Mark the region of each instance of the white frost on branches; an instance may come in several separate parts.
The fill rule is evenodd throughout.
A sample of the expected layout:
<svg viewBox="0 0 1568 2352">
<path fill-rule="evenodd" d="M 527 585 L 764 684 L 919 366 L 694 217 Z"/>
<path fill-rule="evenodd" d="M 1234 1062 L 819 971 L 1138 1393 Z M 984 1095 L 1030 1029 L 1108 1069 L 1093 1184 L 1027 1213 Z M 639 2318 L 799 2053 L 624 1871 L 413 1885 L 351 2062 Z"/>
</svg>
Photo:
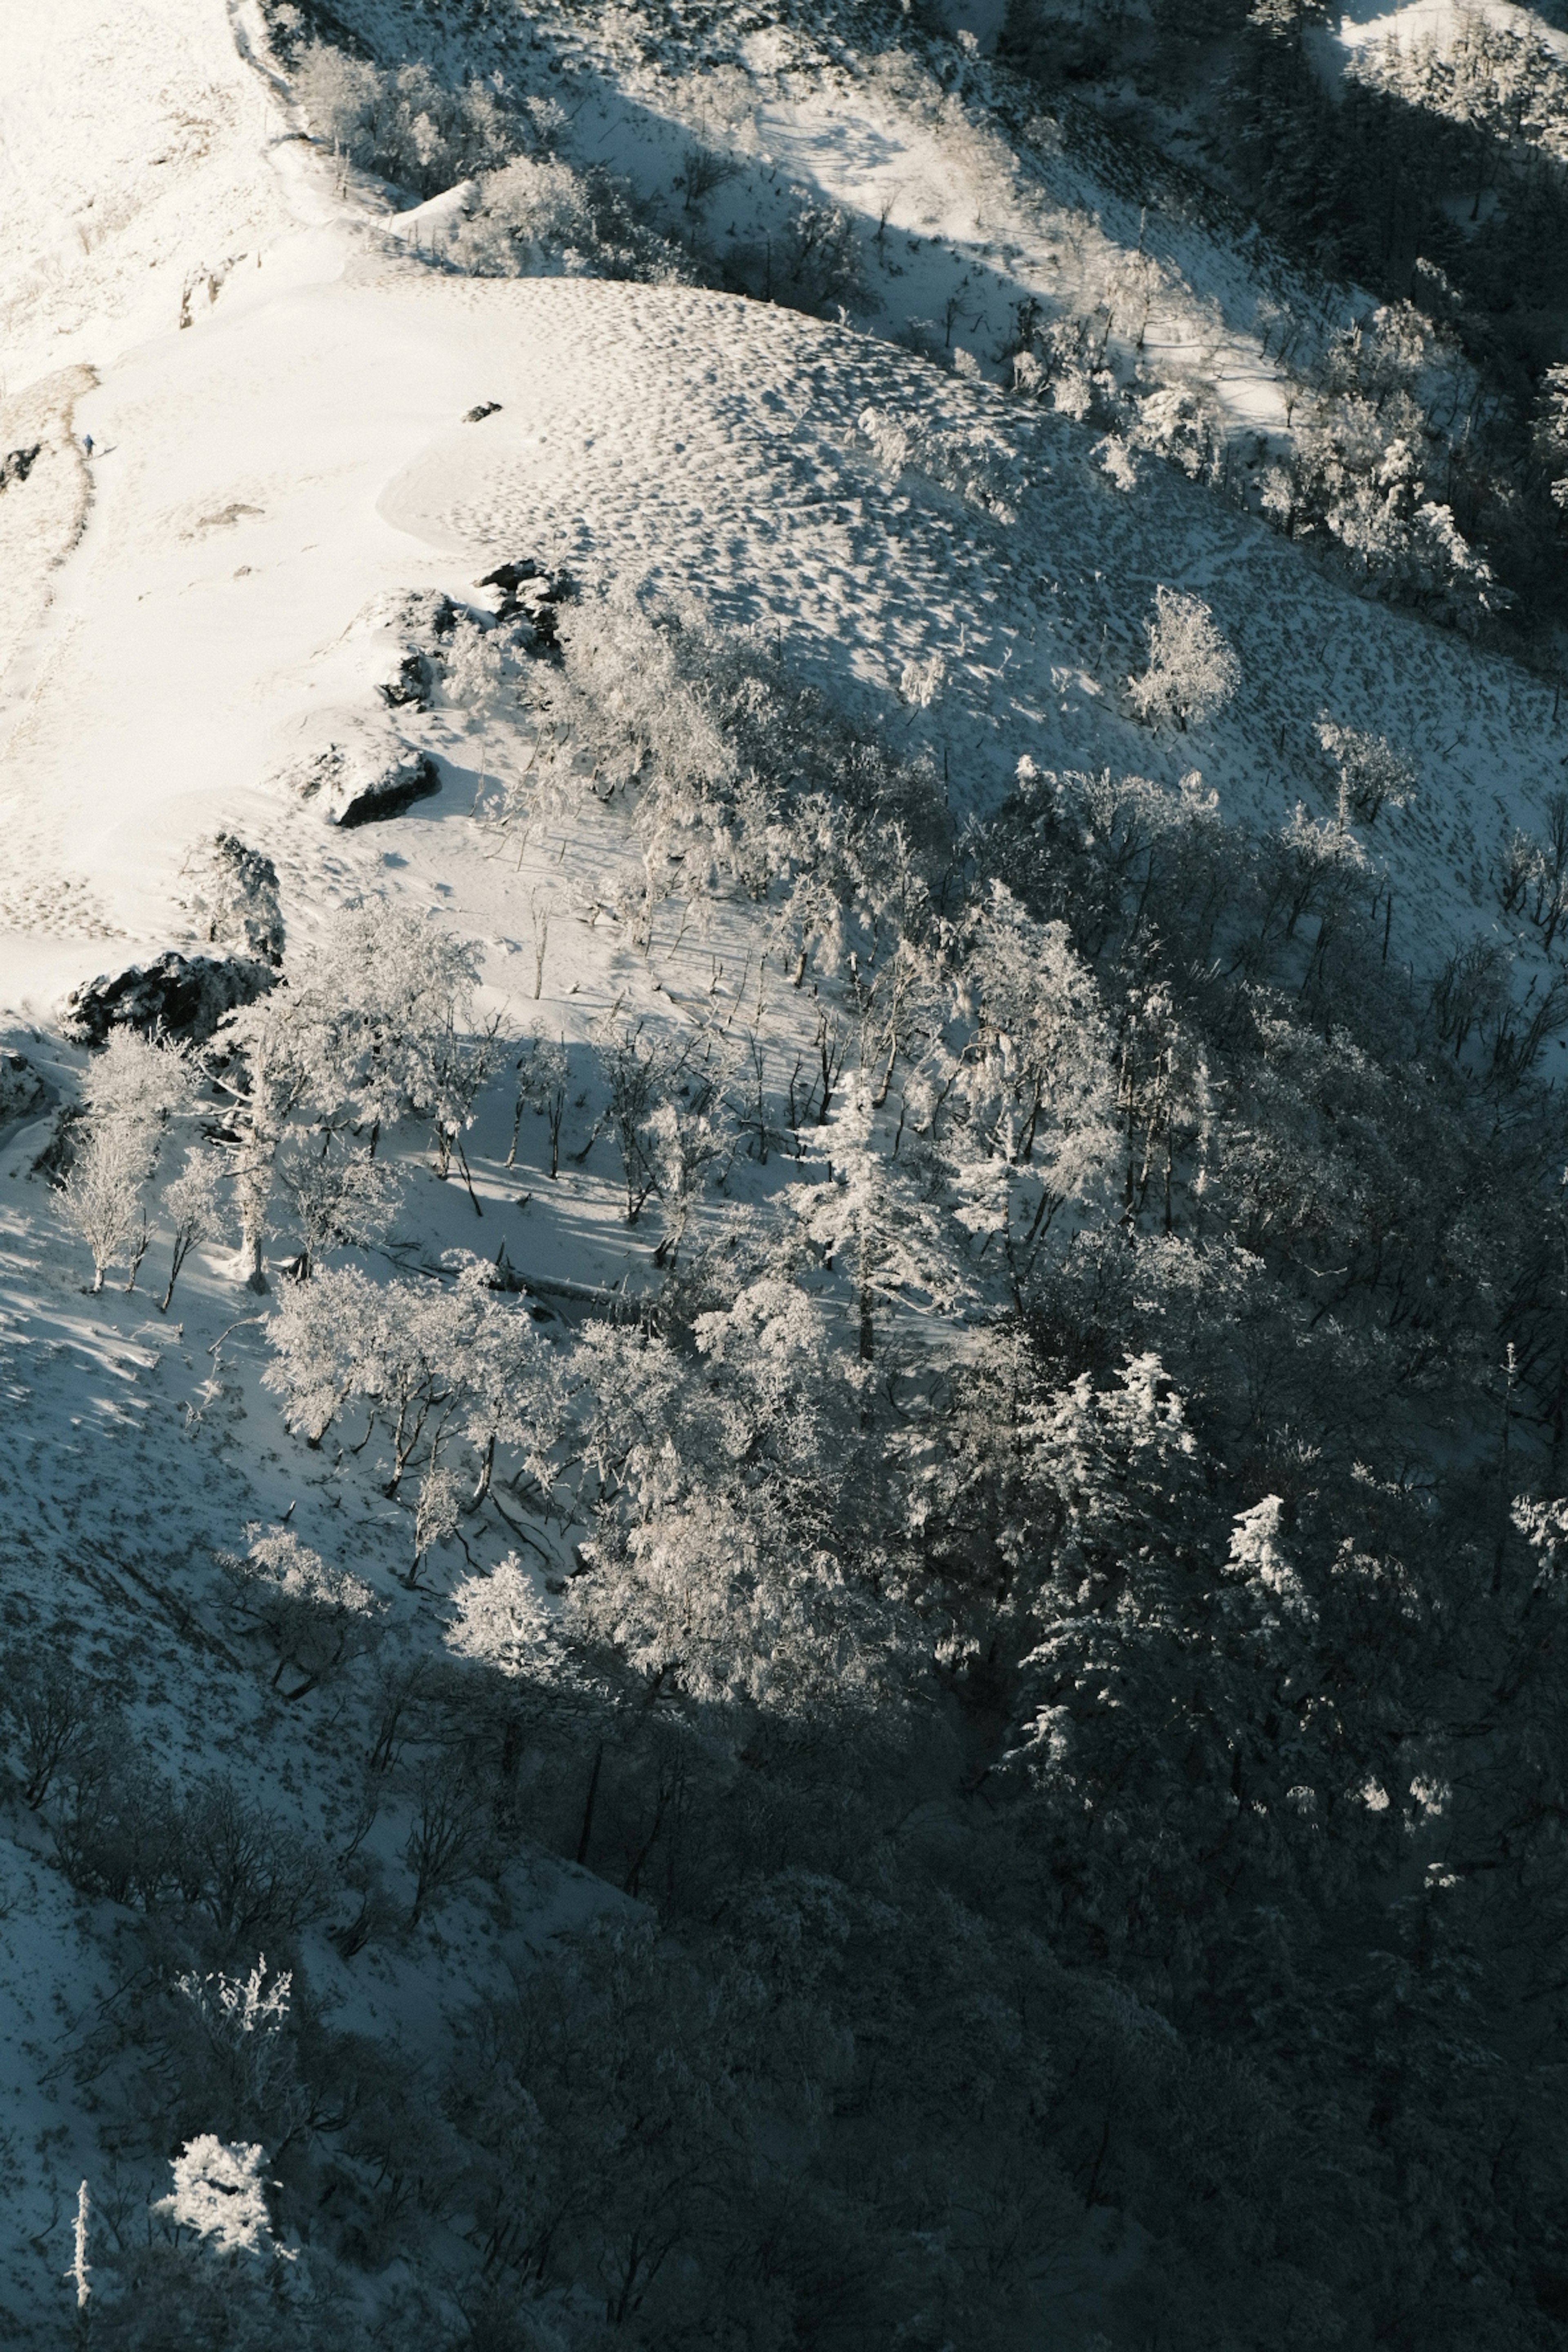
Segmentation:
<svg viewBox="0 0 1568 2352">
<path fill-rule="evenodd" d="M 273 2240 L 261 2173 L 265 2154 L 259 2144 L 226 2143 L 209 2134 L 189 2141 L 171 2162 L 174 2183 L 171 2194 L 154 2203 L 153 2211 L 177 2228 L 191 2231 L 208 2250 L 218 2255 L 284 2255 L 287 2252 Z"/>
<path fill-rule="evenodd" d="M 456 1654 L 479 1661 L 515 1677 L 549 1672 L 557 1660 L 557 1644 L 553 1616 L 516 1552 L 512 1550 L 489 1573 L 467 1576 L 458 1582 L 450 1597 L 454 1616 L 446 1638 L 447 1645 Z"/>
<path fill-rule="evenodd" d="M 1240 664 L 1202 600 L 1162 585 L 1157 588 L 1155 615 L 1147 625 L 1150 659 L 1147 670 L 1129 681 L 1131 698 L 1140 716 L 1151 726 L 1168 719 L 1184 730 L 1214 716 L 1231 700 L 1240 682 Z"/>
</svg>

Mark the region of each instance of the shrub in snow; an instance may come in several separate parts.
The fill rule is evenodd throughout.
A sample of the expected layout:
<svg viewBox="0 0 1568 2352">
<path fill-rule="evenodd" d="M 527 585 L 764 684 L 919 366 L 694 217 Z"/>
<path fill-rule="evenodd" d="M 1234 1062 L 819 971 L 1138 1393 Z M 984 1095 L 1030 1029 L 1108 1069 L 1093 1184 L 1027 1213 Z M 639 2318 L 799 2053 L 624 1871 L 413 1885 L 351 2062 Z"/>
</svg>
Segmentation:
<svg viewBox="0 0 1568 2352">
<path fill-rule="evenodd" d="M 282 2253 L 272 2235 L 262 2175 L 265 2156 L 260 2145 L 228 2144 L 209 2134 L 190 2141 L 170 2163 L 174 2180 L 171 2192 L 152 2209 L 175 2229 L 189 2231 L 216 2255 L 270 2257 Z"/>
<path fill-rule="evenodd" d="M 270 859 L 243 845 L 235 835 L 220 832 L 209 842 L 199 845 L 188 855 L 184 870 L 190 892 L 186 904 L 204 941 L 233 946 L 275 969 L 282 963 L 285 938 L 276 867 Z"/>
<path fill-rule="evenodd" d="M 1147 670 L 1129 681 L 1132 701 L 1141 717 L 1152 725 L 1170 719 L 1183 730 L 1211 717 L 1231 700 L 1240 681 L 1240 664 L 1215 625 L 1209 608 L 1199 599 L 1163 586 L 1157 587 L 1155 616 L 1146 625 L 1150 656 Z"/>
<path fill-rule="evenodd" d="M 85 1749 L 102 1704 L 102 1693 L 64 1657 L 39 1645 L 11 1645 L 0 1657 L 0 1717 L 20 1765 L 21 1790 L 25 1802 L 33 1810 L 42 1805 Z"/>
<path fill-rule="evenodd" d="M 262 2133 L 274 2150 L 281 2147 L 301 2122 L 305 2105 L 298 2078 L 293 2043 L 285 2031 L 290 2011 L 292 1978 L 289 1971 L 268 1973 L 264 1954 L 244 1976 L 230 1977 L 220 1970 L 203 1975 L 187 1972 L 175 1979 L 175 2038 L 184 2109 L 216 2125 L 220 2140 Z"/>
<path fill-rule="evenodd" d="M 457 226 L 447 251 L 457 266 L 484 276 L 581 276 L 664 284 L 696 283 L 696 273 L 682 252 L 646 224 L 630 186 L 598 170 L 581 172 L 556 157 L 520 155 L 481 182 L 477 203 Z"/>
<path fill-rule="evenodd" d="M 1163 384 L 1141 373 L 1128 399 L 1127 439 L 1131 449 L 1155 455 L 1175 464 L 1193 480 L 1215 480 L 1220 469 L 1225 439 L 1223 419 L 1202 388 L 1184 379 Z"/>
<path fill-rule="evenodd" d="M 435 1897 L 476 1874 L 483 1858 L 487 1838 L 487 1824 L 471 1764 L 460 1756 L 437 1759 L 421 1771 L 416 1784 L 415 1811 L 402 1856 L 415 1881 L 408 1926 L 416 1928 Z"/>
<path fill-rule="evenodd" d="M 233 1586 L 237 1610 L 245 1622 L 262 1635 L 278 1657 L 271 1687 L 278 1688 L 286 1671 L 300 1676 L 299 1686 L 284 1695 L 290 1702 L 305 1696 L 363 1644 L 380 1605 L 373 1590 L 353 1573 L 321 1559 L 288 1528 L 266 1530 L 255 1525 L 247 1530 L 250 1541 L 244 1558 L 219 1554 L 219 1562 Z"/>
<path fill-rule="evenodd" d="M 1136 459 L 1121 436 L 1113 434 L 1107 436 L 1095 446 L 1092 455 L 1102 472 L 1119 490 L 1129 491 L 1137 487 L 1138 476 Z"/>
<path fill-rule="evenodd" d="M 857 417 L 858 429 L 871 444 L 880 462 L 894 473 L 911 467 L 1003 522 L 1016 519 L 1012 502 L 1014 461 L 1003 444 L 979 428 L 960 434 L 930 427 L 869 405 Z"/>
<path fill-rule="evenodd" d="M 847 213 L 828 200 L 802 193 L 794 196 L 784 217 L 763 241 L 728 244 L 722 257 L 724 282 L 762 300 L 781 302 L 824 316 L 871 301 L 857 235 Z"/>
</svg>

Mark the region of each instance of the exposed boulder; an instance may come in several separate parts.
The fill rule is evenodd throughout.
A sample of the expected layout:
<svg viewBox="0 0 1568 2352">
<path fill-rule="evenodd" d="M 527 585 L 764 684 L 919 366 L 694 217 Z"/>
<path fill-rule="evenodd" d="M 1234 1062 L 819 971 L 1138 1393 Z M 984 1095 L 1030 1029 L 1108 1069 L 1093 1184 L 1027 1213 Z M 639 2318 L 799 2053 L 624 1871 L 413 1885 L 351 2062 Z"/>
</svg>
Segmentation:
<svg viewBox="0 0 1568 2352">
<path fill-rule="evenodd" d="M 353 632 L 386 646 L 377 658 L 384 663 L 387 674 L 378 681 L 377 690 L 388 707 L 429 708 L 438 677 L 442 649 L 467 612 L 443 592 L 424 590 L 377 598 L 358 616 Z"/>
<path fill-rule="evenodd" d="M 133 966 L 117 975 L 101 975 L 72 993 L 66 1007 L 66 1026 L 91 1045 L 101 1046 L 113 1027 L 125 1025 L 150 1032 L 154 1029 L 176 1042 L 205 1042 L 232 1008 L 251 1003 L 274 985 L 278 974 L 270 965 L 249 958 L 186 957 L 172 950 L 150 963 Z"/>
<path fill-rule="evenodd" d="M 490 415 L 500 412 L 503 404 L 495 401 L 488 401 L 478 404 L 466 413 L 462 421 L 469 425 L 483 421 Z"/>
<path fill-rule="evenodd" d="M 556 646 L 558 635 L 557 607 L 575 593 L 574 584 L 567 575 L 548 572 L 531 558 L 502 563 L 475 584 L 500 589 L 502 600 L 495 616 L 501 625 L 521 625 L 531 640 L 531 650 L 548 653 Z"/>
<path fill-rule="evenodd" d="M 434 758 L 404 741 L 391 728 L 368 719 L 348 715 L 335 730 L 332 740 L 289 771 L 287 781 L 301 799 L 318 806 L 330 822 L 345 829 L 398 815 L 417 801 L 439 793 L 442 778 Z"/>
<path fill-rule="evenodd" d="M 41 451 L 42 443 L 36 443 L 28 446 L 16 448 L 7 453 L 0 462 L 0 492 L 26 480 Z"/>
<path fill-rule="evenodd" d="M 0 1126 L 7 1125 L 39 1109 L 47 1098 L 47 1086 L 42 1076 L 20 1053 L 9 1048 L 0 1048 Z"/>
</svg>

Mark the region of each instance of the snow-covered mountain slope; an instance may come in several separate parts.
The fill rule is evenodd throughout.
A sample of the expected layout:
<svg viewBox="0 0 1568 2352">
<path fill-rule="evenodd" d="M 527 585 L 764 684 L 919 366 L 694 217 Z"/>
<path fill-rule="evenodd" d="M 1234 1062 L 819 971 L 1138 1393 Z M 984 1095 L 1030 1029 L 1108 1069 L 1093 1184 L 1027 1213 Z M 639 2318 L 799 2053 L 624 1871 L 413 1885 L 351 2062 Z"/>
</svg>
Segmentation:
<svg viewBox="0 0 1568 2352">
<path fill-rule="evenodd" d="M 1026 754 L 1041 766 L 1143 772 L 1169 783 L 1196 765 L 1226 814 L 1272 825 L 1329 789 L 1314 737 L 1318 719 L 1389 735 L 1421 775 L 1416 806 L 1384 820 L 1392 883 L 1422 955 L 1483 920 L 1487 865 L 1513 824 L 1533 823 L 1563 757 L 1549 694 L 1506 662 L 1355 598 L 1256 523 L 1146 458 L 1129 489 L 1102 470 L 1094 435 L 865 335 L 728 296 L 593 282 L 460 280 L 407 257 L 367 219 L 336 215 L 253 79 L 231 139 L 257 142 L 250 177 L 280 170 L 268 221 L 316 208 L 194 296 L 190 319 L 136 343 L 77 404 L 78 428 L 94 435 L 91 516 L 52 611 L 15 660 L 3 687 L 10 940 L 2 986 L 14 1013 L 38 1019 L 100 954 L 85 938 L 164 946 L 178 935 L 176 874 L 194 839 L 233 824 L 302 876 L 320 856 L 312 827 L 272 779 L 374 681 L 347 630 L 377 593 L 434 584 L 461 595 L 496 561 L 529 555 L 596 579 L 700 596 L 721 619 L 765 624 L 795 666 L 940 756 L 955 802 L 987 805 Z M 1160 583 L 1204 596 L 1239 656 L 1246 687 L 1225 714 L 1189 735 L 1135 725 L 1125 693 Z M 254 231 L 262 199 L 226 154 L 211 193 L 223 243 Z M 927 709 L 900 708 L 905 667 L 940 656 L 946 680 Z M 10 493 L 7 516 L 42 501 L 33 481 Z M 501 406 L 478 425 L 460 421 L 484 401 Z"/>
<path fill-rule="evenodd" d="M 1007 396 L 997 383 L 1009 310 L 1030 296 L 1087 307 L 1142 234 L 1137 205 L 1063 162 L 1057 180 L 1025 172 L 957 111 L 928 120 L 898 86 L 795 81 L 782 54 L 728 126 L 751 156 L 736 234 L 765 233 L 770 204 L 804 186 L 854 208 L 872 249 L 871 300 L 839 322 L 694 287 L 462 278 L 426 256 L 304 136 L 254 11 L 213 0 L 70 1 L 0 21 L 0 121 L 12 241 L 0 295 L 5 444 L 40 451 L 0 498 L 0 1041 L 23 1045 L 67 1101 L 88 1057 L 59 1033 L 71 990 L 196 938 L 186 869 L 193 849 L 225 830 L 274 860 L 293 948 L 362 897 L 417 912 L 482 945 L 482 1011 L 563 1040 L 576 1085 L 595 1018 L 614 1007 L 655 1024 L 751 1013 L 780 1062 L 812 1050 L 815 1000 L 761 970 L 763 915 L 742 896 L 667 913 L 643 952 L 605 910 L 635 854 L 619 815 L 588 798 L 515 855 L 470 818 L 478 793 L 531 755 L 527 727 L 489 735 L 452 706 L 384 713 L 388 643 L 376 617 L 416 590 L 483 602 L 482 574 L 524 558 L 604 591 L 654 591 L 771 638 L 782 666 L 942 774 L 955 813 L 993 809 L 1026 759 L 1037 769 L 1144 774 L 1173 793 L 1194 769 L 1226 816 L 1273 833 L 1296 808 L 1334 815 L 1320 722 L 1388 738 L 1419 779 L 1409 808 L 1384 807 L 1364 846 L 1386 868 L 1392 953 L 1423 978 L 1499 920 L 1489 872 L 1514 826 L 1538 830 L 1568 758 L 1568 719 L 1537 679 L 1461 639 L 1357 597 L 1273 533 L 1152 457 L 1117 457 L 1090 429 Z M 216 1769 L 266 1790 L 279 1816 L 341 1846 L 351 1835 L 337 1717 L 290 1713 L 229 1645 L 210 1561 L 252 1521 L 287 1523 L 370 1581 L 400 1640 L 439 1656 L 446 1621 L 405 1588 L 409 1517 L 350 1461 L 289 1443 L 262 1382 L 265 1311 L 215 1254 L 193 1262 L 172 1324 L 131 1293 L 82 1297 L 82 1255 L 34 1171 L 54 1100 L 0 1137 L 0 1340 L 12 1442 L 0 1496 L 13 1622 L 127 1676 L 127 1708 L 174 1785 Z M 16 2130 L 4 2261 L 15 2338 L 57 2285 L 74 2179 L 100 2161 L 99 2122 L 72 2084 L 113 1922 L 64 1896 L 40 1828 L 7 1833 L 0 2083 Z M 532 1121 L 513 1161 L 510 1097 L 494 1089 L 469 1136 L 470 1190 L 417 1169 L 395 1248 L 412 1265 L 462 1247 L 606 1298 L 649 1281 L 653 1241 L 618 1220 L 607 1152 L 548 1183 Z M 320 1933 L 308 1945 L 315 1992 L 344 2028 L 420 2049 L 552 1925 L 621 1898 L 542 1863 L 485 1906 L 453 1905 L 437 1947 L 377 1950 L 354 1972 Z M 1198 351 L 1235 423 L 1270 427 L 1283 402 L 1262 343 L 1260 277 L 1209 230 L 1177 223 L 1148 341 Z M 1129 692 L 1161 587 L 1202 598 L 1240 664 L 1235 698 L 1202 725 L 1144 725 Z M 441 789 L 387 824 L 335 831 L 296 787 L 304 762 L 374 719 L 435 761 Z M 605 51 L 584 97 L 621 168 L 668 172 L 702 123 L 694 95 Z M 1061 2242 L 1089 2322 L 1105 2276 L 1091 2216 Z M 363 1833 L 389 1878 L 398 1874 L 403 1817 Z M 1075 249 L 1053 241 L 1087 204 L 1100 219 Z M 910 334 L 959 299 L 973 327 Z M 578 1529 L 553 1528 L 546 1564 L 564 1570 Z M 973 7 L 953 21 L 988 41 L 996 11 Z M 973 373 L 942 355 L 972 334 Z"/>
</svg>

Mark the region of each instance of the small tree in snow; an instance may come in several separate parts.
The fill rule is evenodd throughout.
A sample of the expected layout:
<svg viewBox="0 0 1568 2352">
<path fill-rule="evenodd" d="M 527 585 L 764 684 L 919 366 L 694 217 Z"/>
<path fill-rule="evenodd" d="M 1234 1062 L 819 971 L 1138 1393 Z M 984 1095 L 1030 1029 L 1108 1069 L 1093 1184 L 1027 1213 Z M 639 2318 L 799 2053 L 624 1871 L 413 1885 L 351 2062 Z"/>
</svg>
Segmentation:
<svg viewBox="0 0 1568 2352">
<path fill-rule="evenodd" d="M 127 1027 L 115 1027 L 90 1062 L 83 1080 L 83 1099 L 95 1123 L 121 1122 L 144 1139 L 149 1160 L 154 1155 L 158 1132 L 170 1118 L 190 1104 L 194 1089 L 192 1068 L 183 1049 L 170 1043 L 145 1036 Z"/>
<path fill-rule="evenodd" d="M 221 1554 L 219 1562 L 233 1583 L 241 1617 L 268 1641 L 278 1657 L 271 1687 L 278 1688 L 287 1669 L 301 1676 L 298 1686 L 283 1695 L 291 1702 L 303 1697 L 363 1643 L 379 1605 L 374 1591 L 354 1574 L 322 1559 L 285 1527 L 264 1531 L 258 1525 L 248 1528 L 249 1547 L 244 1559 Z"/>
<path fill-rule="evenodd" d="M 208 2134 L 189 2141 L 171 2162 L 174 2178 L 173 2191 L 151 2209 L 177 2228 L 190 2231 L 215 2254 L 261 2256 L 284 2252 L 273 2241 L 261 2174 L 265 2153 L 259 2144 L 227 2144 Z"/>
<path fill-rule="evenodd" d="M 89 1131 L 63 1191 L 63 1206 L 93 1253 L 93 1293 L 100 1292 L 107 1267 L 119 1262 L 128 1267 L 127 1291 L 132 1290 L 152 1234 L 141 1190 L 155 1164 L 161 1130 L 168 1118 L 189 1103 L 193 1088 L 191 1068 L 182 1050 L 118 1027 L 89 1064 L 82 1084 L 89 1118 Z"/>
<path fill-rule="evenodd" d="M 278 2147 L 301 2119 L 301 2100 L 293 2049 L 284 2032 L 291 2006 L 291 1971 L 269 1973 L 264 1954 L 259 1956 L 247 1975 L 231 1977 L 222 1972 L 181 1975 L 174 1982 L 196 2062 L 203 2111 L 218 2117 L 229 2130 L 258 2129 L 277 2136 L 271 2144 Z"/>
<path fill-rule="evenodd" d="M 536 1031 L 528 1055 L 518 1062 L 519 1079 L 512 1134 L 506 1165 L 515 1165 L 517 1137 L 524 1108 L 530 1108 L 546 1119 L 550 1144 L 550 1176 L 552 1181 L 558 1177 L 561 1137 L 569 1088 L 569 1064 L 563 1039 L 552 1044 Z"/>
<path fill-rule="evenodd" d="M 462 1496 L 458 1479 L 451 1471 L 442 1466 L 433 1451 L 421 1479 L 416 1504 L 413 1561 L 405 1581 L 411 1591 L 416 1586 L 421 1567 L 427 1553 L 437 1545 L 446 1542 L 459 1526 Z"/>
<path fill-rule="evenodd" d="M 451 1598 L 453 1617 L 447 1637 L 447 1646 L 457 1654 L 489 1664 L 510 1675 L 542 1675 L 549 1672 L 558 1654 L 554 1617 L 514 1550 L 489 1573 L 467 1576 L 455 1587 Z"/>
<path fill-rule="evenodd" d="M 1415 793 L 1416 778 L 1411 764 L 1381 736 L 1341 727 L 1325 717 L 1317 725 L 1320 745 L 1339 772 L 1341 802 L 1344 814 L 1369 826 L 1373 824 L 1385 803 L 1403 809 Z"/>
<path fill-rule="evenodd" d="M 365 1150 L 354 1151 L 329 1135 L 320 1140 L 303 1139 L 281 1150 L 276 1163 L 277 1180 L 289 1203 L 303 1244 L 296 1268 L 300 1279 L 308 1279 L 321 1253 L 330 1247 L 364 1248 L 385 1235 L 402 1191 L 395 1170 Z"/>
<path fill-rule="evenodd" d="M 167 1286 L 159 1305 L 160 1312 L 167 1312 L 178 1276 L 193 1249 L 217 1237 L 222 1229 L 223 1216 L 219 1188 L 220 1170 L 211 1150 L 199 1147 L 187 1153 L 184 1168 L 165 1188 L 162 1203 L 172 1230 L 172 1259 Z"/>
<path fill-rule="evenodd" d="M 1140 716 L 1152 726 L 1169 719 L 1184 731 L 1190 724 L 1202 723 L 1228 703 L 1239 685 L 1241 666 L 1215 623 L 1209 608 L 1199 599 L 1160 585 L 1157 589 L 1155 616 L 1147 625 L 1150 657 L 1148 669 L 1130 681 L 1131 698 Z"/>
<path fill-rule="evenodd" d="M 140 1191 L 147 1171 L 145 1138 L 122 1119 L 94 1125 L 79 1152 L 61 1195 L 64 1212 L 89 1246 L 94 1268 L 92 1293 L 100 1293 L 108 1267 L 116 1264 L 132 1264 L 132 1280 L 145 1247 L 146 1222 Z"/>
</svg>

